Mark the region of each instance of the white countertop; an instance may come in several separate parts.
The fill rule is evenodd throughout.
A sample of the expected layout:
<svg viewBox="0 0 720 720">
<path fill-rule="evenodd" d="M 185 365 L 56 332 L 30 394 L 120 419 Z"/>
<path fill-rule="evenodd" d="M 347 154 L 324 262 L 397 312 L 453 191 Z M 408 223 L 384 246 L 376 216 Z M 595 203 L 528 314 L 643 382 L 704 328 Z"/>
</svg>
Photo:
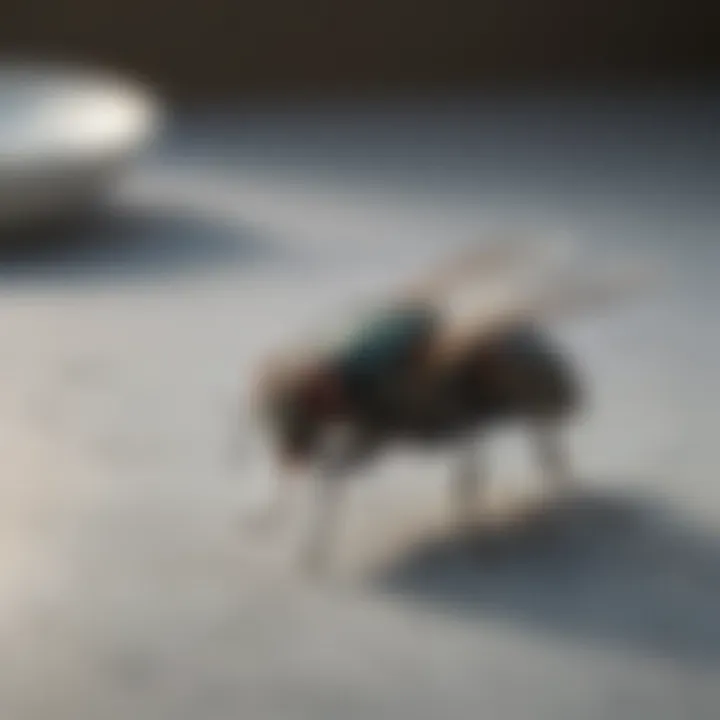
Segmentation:
<svg viewBox="0 0 720 720">
<path fill-rule="evenodd" d="M 720 494 L 715 457 L 720 337 L 715 329 L 719 248 L 717 103 L 699 97 L 641 103 L 480 101 L 433 109 L 360 109 L 188 114 L 129 182 L 115 217 L 89 230 L 93 241 L 86 249 L 16 259 L 0 268 L 0 359 L 5 425 L 29 441 L 9 444 L 1 489 L 8 536 L 0 556 L 14 580 L 1 605 L 0 702 L 3 717 L 33 719 L 227 719 L 466 718 L 471 715 L 528 720 L 717 718 L 720 657 Z M 593 384 L 593 409 L 575 435 L 578 477 L 626 509 L 589 529 L 572 531 L 566 543 L 527 545 L 490 559 L 399 555 L 387 593 L 365 582 L 323 589 L 304 586 L 261 544 L 251 543 L 238 526 L 244 498 L 261 477 L 229 471 L 225 445 L 248 369 L 265 347 L 361 293 L 372 293 L 480 229 L 505 220 L 578 235 L 592 259 L 609 249 L 662 258 L 672 271 L 672 284 L 659 297 L 607 317 L 559 330 Z M 375 540 L 413 532 L 443 513 L 444 459 L 410 457 L 380 467 L 376 481 L 357 485 L 351 512 L 355 525 L 373 516 Z M 528 472 L 511 445 L 496 470 L 499 483 Z"/>
</svg>

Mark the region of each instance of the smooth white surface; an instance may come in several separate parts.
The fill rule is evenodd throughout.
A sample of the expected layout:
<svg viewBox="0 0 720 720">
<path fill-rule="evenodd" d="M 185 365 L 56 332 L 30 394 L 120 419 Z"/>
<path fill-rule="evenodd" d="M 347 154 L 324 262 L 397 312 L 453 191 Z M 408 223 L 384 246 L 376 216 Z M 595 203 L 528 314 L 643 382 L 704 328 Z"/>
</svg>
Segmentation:
<svg viewBox="0 0 720 720">
<path fill-rule="evenodd" d="M 91 249 L 0 268 L 0 386 L 5 420 L 40 436 L 47 460 L 20 477 L 11 451 L 0 456 L 0 505 L 24 507 L 6 536 L 15 586 L 0 623 L 0 716 L 25 720 L 425 720 L 478 718 L 520 720 L 717 720 L 720 703 L 720 489 L 717 460 L 720 269 L 716 109 L 682 98 L 674 104 L 500 104 L 426 113 L 268 113 L 184 119 L 157 159 L 129 180 L 126 211 L 94 235 Z M 668 503 L 667 516 L 648 506 L 640 523 L 613 516 L 598 528 L 579 527 L 569 542 L 545 548 L 529 543 L 509 555 L 438 558 L 407 592 L 383 594 L 371 586 L 307 587 L 277 562 L 273 543 L 251 542 L 238 525 L 245 498 L 266 480 L 255 466 L 239 472 L 228 466 L 228 442 L 252 366 L 265 348 L 340 308 L 356 294 L 373 296 L 491 221 L 519 219 L 539 227 L 572 229 L 596 259 L 608 248 L 667 259 L 673 284 L 647 304 L 567 329 L 564 339 L 591 380 L 592 409 L 572 444 L 581 481 L 615 493 L 639 487 Z M 351 512 L 381 555 L 405 531 L 421 535 L 446 509 L 444 459 L 412 457 L 391 462 L 353 490 Z M 528 469 L 510 446 L 507 458 L 489 458 L 502 483 L 527 477 Z"/>
</svg>

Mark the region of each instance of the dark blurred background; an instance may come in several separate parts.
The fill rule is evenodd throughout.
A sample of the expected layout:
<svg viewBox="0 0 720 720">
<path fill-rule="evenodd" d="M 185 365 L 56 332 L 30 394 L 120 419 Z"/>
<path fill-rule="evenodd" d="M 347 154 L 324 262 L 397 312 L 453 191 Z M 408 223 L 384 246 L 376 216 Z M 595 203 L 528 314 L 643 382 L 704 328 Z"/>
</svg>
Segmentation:
<svg viewBox="0 0 720 720">
<path fill-rule="evenodd" d="M 353 3 L 320 0 L 260 2 L 149 0 L 68 0 L 38 3 L 4 0 L 0 28 L 0 48 L 5 54 L 98 63 L 133 73 L 153 83 L 173 99 L 211 100 L 238 94 L 254 95 L 423 91 L 482 85 L 490 86 L 608 82 L 682 81 L 714 76 L 720 66 L 720 26 L 716 3 L 608 0 L 604 2 L 472 0 L 375 0 Z"/>
</svg>

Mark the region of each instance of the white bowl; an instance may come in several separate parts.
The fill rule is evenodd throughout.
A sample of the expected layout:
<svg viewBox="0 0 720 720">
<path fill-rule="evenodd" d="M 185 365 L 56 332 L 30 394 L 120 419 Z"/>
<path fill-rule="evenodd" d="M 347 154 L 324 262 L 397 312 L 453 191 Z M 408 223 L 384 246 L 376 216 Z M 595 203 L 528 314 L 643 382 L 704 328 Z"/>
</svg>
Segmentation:
<svg viewBox="0 0 720 720">
<path fill-rule="evenodd" d="M 56 65 L 0 65 L 0 229 L 28 225 L 92 208 L 111 189 L 119 174 L 154 135 L 159 121 L 159 105 L 144 88 L 113 75 L 90 70 Z"/>
</svg>

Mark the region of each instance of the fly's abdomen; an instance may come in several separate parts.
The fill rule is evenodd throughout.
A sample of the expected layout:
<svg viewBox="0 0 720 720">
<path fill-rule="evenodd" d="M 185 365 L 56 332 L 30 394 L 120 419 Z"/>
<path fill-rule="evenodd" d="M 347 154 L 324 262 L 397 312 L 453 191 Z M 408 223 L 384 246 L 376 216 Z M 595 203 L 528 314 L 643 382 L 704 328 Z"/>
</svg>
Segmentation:
<svg viewBox="0 0 720 720">
<path fill-rule="evenodd" d="M 578 378 L 568 359 L 554 344 L 547 335 L 535 329 L 524 329 L 507 337 L 503 353 L 511 379 L 507 389 L 510 395 L 507 399 L 515 411 L 522 414 L 557 417 L 571 412 L 579 405 L 580 395 Z"/>
<path fill-rule="evenodd" d="M 474 380 L 470 382 L 473 412 L 488 421 L 512 417 L 535 417 L 558 418 L 573 411 L 579 403 L 580 397 L 578 380 L 568 360 L 554 345 L 546 334 L 534 327 L 525 326 L 509 330 L 490 345 L 481 347 L 474 360 Z"/>
</svg>

